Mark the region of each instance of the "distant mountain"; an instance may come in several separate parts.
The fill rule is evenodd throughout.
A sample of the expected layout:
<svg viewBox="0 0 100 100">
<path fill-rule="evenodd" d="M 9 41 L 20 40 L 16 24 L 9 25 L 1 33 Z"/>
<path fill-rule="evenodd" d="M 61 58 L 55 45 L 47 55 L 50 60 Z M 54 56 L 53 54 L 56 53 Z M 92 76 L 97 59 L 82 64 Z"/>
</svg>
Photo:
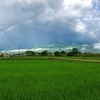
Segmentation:
<svg viewBox="0 0 100 100">
<path fill-rule="evenodd" d="M 100 52 L 100 50 L 98 49 L 94 49 L 93 44 L 79 43 L 81 42 L 72 43 L 58 42 L 53 42 L 55 43 L 50 43 L 37 46 L 34 48 L 32 49 L 36 49 L 41 48 L 41 50 L 45 49 L 44 50 L 48 49 L 46 50 L 51 51 L 60 50 L 58 51 L 65 50 L 67 52 L 71 51 L 73 47 L 74 48 L 79 48 L 77 49 L 81 52 L 94 52 L 95 53 Z"/>
<path fill-rule="evenodd" d="M 62 42 L 57 42 L 53 43 L 50 43 L 37 46 L 34 48 L 63 48 L 69 45 L 68 43 Z"/>
<path fill-rule="evenodd" d="M 39 45 L 35 47 L 28 49 L 30 48 L 22 49 L 20 47 L 20 53 L 21 52 L 23 52 L 27 50 L 36 51 L 40 52 L 46 50 L 50 51 L 48 52 L 60 51 L 65 50 L 63 51 L 69 52 L 73 49 L 71 48 L 79 48 L 77 49 L 81 52 L 87 52 L 100 53 L 100 49 L 95 49 L 93 45 L 94 44 L 79 43 L 81 42 L 71 43 L 67 43 L 62 41 L 60 42 L 49 43 L 47 44 Z M 0 45 L 0 51 L 4 51 L 5 53 L 5 51 L 10 52 L 18 52 L 19 50 L 17 49 L 13 50 L 15 49 L 12 50 L 9 46 L 4 45 Z"/>
</svg>

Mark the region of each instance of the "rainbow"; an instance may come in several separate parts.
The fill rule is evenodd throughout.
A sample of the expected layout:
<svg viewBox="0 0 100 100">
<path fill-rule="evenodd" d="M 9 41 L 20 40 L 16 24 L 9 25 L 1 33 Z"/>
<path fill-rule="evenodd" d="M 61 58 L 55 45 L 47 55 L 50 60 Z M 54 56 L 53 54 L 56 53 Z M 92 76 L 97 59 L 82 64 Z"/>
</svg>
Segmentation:
<svg viewBox="0 0 100 100">
<path fill-rule="evenodd" d="M 0 33 L 0 35 L 1 35 L 17 27 L 21 25 L 25 25 L 24 24 L 35 22 L 32 20 L 28 20 L 28 21 L 16 24 L 5 29 L 5 30 Z M 97 29 L 93 32 L 91 31 L 88 33 L 99 42 L 100 42 L 100 39 L 93 33 L 95 33 Z"/>
<path fill-rule="evenodd" d="M 90 31 L 90 35 L 95 38 L 99 43 L 100 41 L 100 40 L 95 34 L 94 36 L 94 32 Z"/>
<path fill-rule="evenodd" d="M 16 24 L 7 28 L 3 31 L 0 33 L 0 35 L 1 35 L 17 27 L 21 25 L 23 25 L 28 23 L 35 22 L 32 20 L 30 20 L 28 21 Z"/>
</svg>

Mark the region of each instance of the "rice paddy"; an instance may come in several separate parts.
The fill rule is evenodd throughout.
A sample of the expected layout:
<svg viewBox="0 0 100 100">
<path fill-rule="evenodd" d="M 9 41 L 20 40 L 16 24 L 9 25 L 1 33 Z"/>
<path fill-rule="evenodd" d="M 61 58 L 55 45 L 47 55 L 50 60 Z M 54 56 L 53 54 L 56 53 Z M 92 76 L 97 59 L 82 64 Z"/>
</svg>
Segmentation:
<svg viewBox="0 0 100 100">
<path fill-rule="evenodd" d="M 0 100 L 100 100 L 100 63 L 90 62 L 86 62 L 70 61 L 50 60 L 19 60 L 15 59 L 17 60 L 0 60 Z"/>
</svg>

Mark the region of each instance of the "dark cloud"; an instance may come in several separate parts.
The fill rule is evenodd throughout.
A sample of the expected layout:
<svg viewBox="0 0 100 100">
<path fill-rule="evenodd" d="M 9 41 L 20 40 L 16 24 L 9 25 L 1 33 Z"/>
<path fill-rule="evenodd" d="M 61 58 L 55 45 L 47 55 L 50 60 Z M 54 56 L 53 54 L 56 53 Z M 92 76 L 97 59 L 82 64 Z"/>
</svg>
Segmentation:
<svg viewBox="0 0 100 100">
<path fill-rule="evenodd" d="M 99 5 L 99 0 L 73 0 L 65 1 L 67 0 L 31 0 L 2 0 L 4 1 L 0 1 L 0 31 L 2 34 L 4 30 L 8 29 L 13 26 L 20 25 L 20 26 L 6 32 L 5 33 L 5 34 L 0 35 L 0 44 L 6 44 L 11 46 L 14 47 L 18 46 L 19 44 L 23 46 L 23 48 L 28 47 L 32 47 L 36 45 L 60 41 L 70 42 L 72 43 L 73 42 L 94 43 L 98 41 L 94 35 L 98 37 L 99 38 L 100 15 L 100 11 L 98 3 Z M 28 23 L 24 24 L 26 22 L 30 21 L 30 20 L 34 22 L 32 23 Z M 22 23 L 24 23 L 23 24 L 19 24 Z M 95 8 L 94 6 L 95 3 Z M 92 32 L 93 34 L 90 33 Z"/>
<path fill-rule="evenodd" d="M 85 34 L 84 35 L 71 30 L 71 27 L 74 27 L 69 24 L 68 24 L 61 22 L 54 21 L 52 22 L 49 21 L 44 23 L 44 22 L 40 24 L 39 22 L 30 23 L 22 25 L 19 26 L 3 34 L 2 35 L 0 38 L 0 42 L 5 45 L 6 43 L 6 45 L 10 45 L 12 47 L 10 48 L 15 48 L 19 45 L 21 45 L 23 49 L 24 48 L 28 48 L 33 47 L 37 45 L 43 44 L 56 42 L 63 41 L 69 43 L 79 42 L 86 43 L 86 42 L 91 43 L 94 41 L 97 41 L 94 38 L 90 39 L 90 36 Z"/>
</svg>

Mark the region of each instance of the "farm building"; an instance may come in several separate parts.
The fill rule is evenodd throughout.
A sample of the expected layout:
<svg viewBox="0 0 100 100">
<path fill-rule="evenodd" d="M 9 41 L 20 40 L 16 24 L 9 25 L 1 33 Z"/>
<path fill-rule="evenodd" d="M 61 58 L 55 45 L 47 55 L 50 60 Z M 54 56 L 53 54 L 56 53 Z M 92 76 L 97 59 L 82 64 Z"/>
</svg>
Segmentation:
<svg viewBox="0 0 100 100">
<path fill-rule="evenodd" d="M 6 53 L 1 53 L 0 51 L 0 57 L 8 57 L 10 56 Z"/>
</svg>

